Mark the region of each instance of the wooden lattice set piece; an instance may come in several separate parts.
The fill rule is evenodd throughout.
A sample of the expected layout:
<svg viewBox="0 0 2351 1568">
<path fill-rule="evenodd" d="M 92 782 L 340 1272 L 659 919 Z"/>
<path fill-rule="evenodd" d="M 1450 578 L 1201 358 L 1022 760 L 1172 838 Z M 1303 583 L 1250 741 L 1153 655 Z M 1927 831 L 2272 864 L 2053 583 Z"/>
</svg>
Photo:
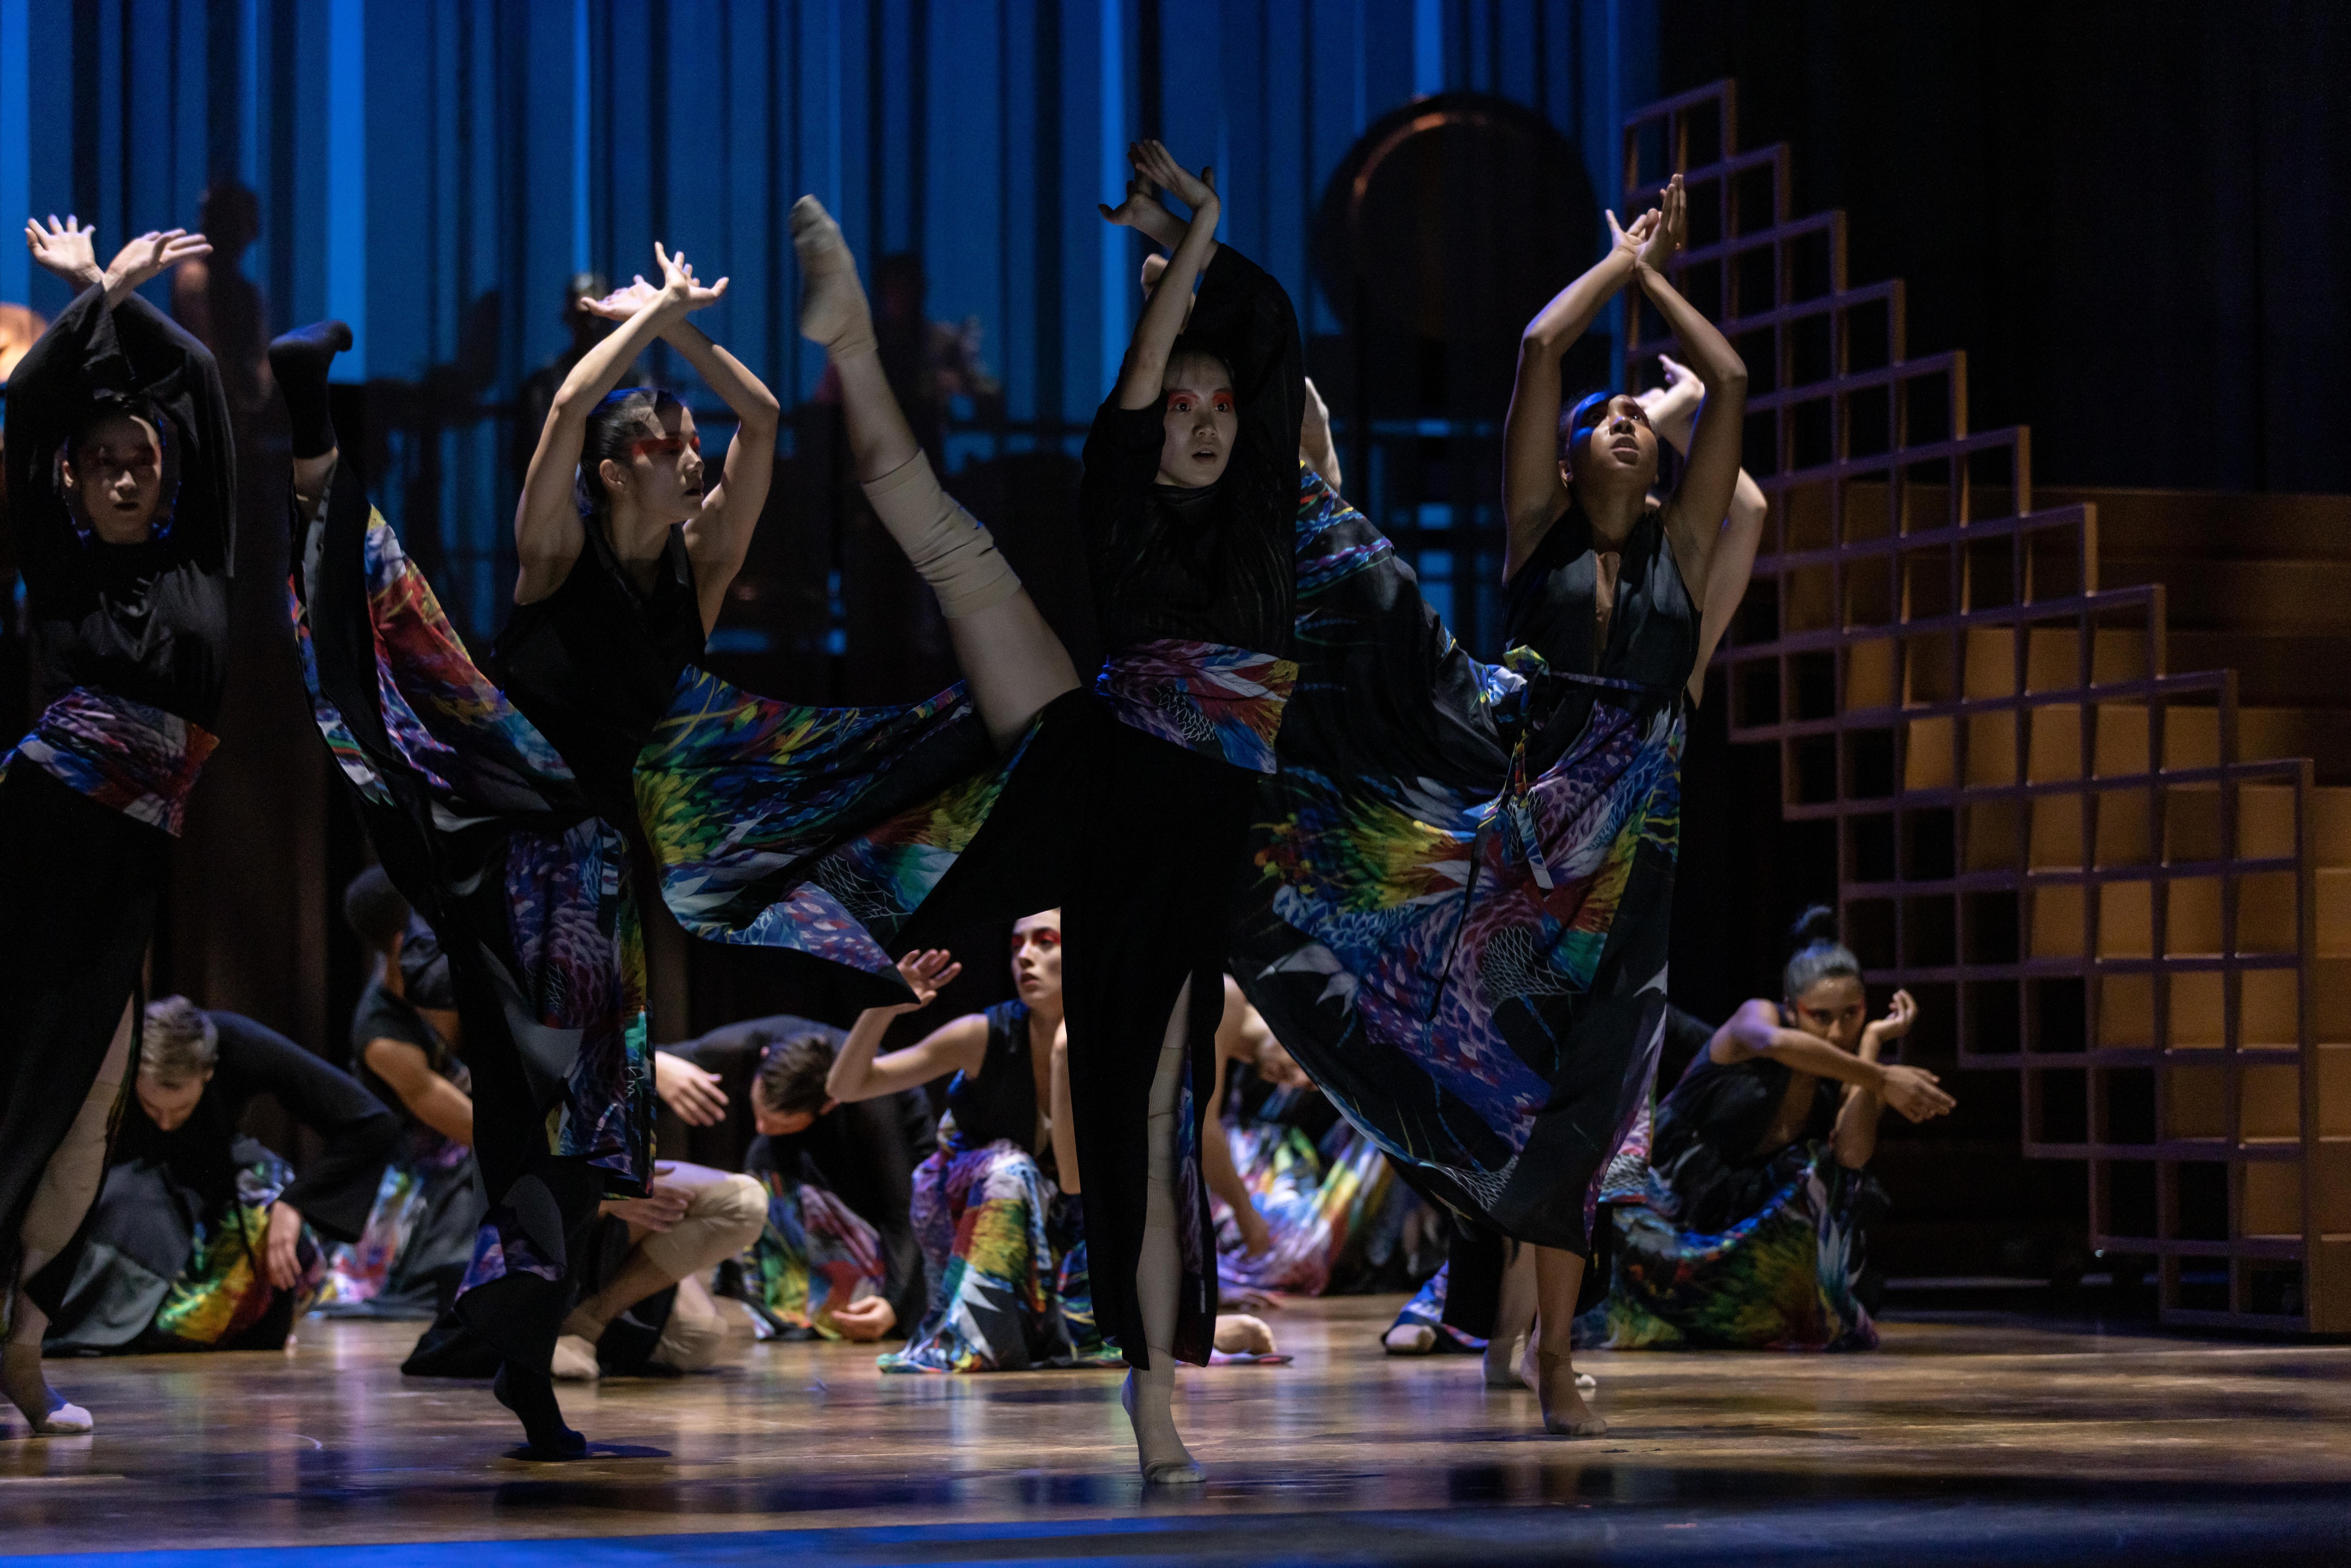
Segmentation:
<svg viewBox="0 0 2351 1568">
<path fill-rule="evenodd" d="M 1927 1005 L 1912 1059 L 2021 1073 L 2027 1155 L 2087 1162 L 2092 1245 L 2153 1260 L 2167 1323 L 2351 1331 L 2351 789 L 2319 782 L 2351 779 L 2351 716 L 2298 650 L 2343 651 L 2351 601 L 2325 586 L 2351 575 L 2351 531 L 2315 503 L 2117 492 L 2034 495 L 2026 428 L 1970 432 L 1963 351 L 1907 357 L 1902 283 L 1849 284 L 1844 213 L 1792 216 L 1789 148 L 1738 151 L 1734 86 L 1723 81 L 1639 110 L 1624 126 L 1624 205 L 1640 211 L 1677 168 L 1689 187 L 1692 232 L 1677 281 L 1740 349 L 1750 371 L 1747 463 L 1772 507 L 1747 605 L 1720 654 L 1732 740 L 1778 745 L 1785 815 L 1835 822 L 1842 926 L 1878 985 L 1909 987 Z M 1635 308 L 1620 336 L 1628 385 L 1666 344 Z M 2179 654 L 2241 667 L 2172 673 Z M 2221 629 L 2181 631 L 2182 610 Z"/>
</svg>

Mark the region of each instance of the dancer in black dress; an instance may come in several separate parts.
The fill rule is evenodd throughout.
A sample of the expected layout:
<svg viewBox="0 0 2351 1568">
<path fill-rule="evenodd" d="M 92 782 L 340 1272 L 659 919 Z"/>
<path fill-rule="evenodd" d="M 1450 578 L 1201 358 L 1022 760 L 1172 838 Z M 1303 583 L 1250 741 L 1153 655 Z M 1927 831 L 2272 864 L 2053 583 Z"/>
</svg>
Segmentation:
<svg viewBox="0 0 2351 1568">
<path fill-rule="evenodd" d="M 1886 1196 L 1869 1169 L 1885 1110 L 1918 1123 L 1951 1111 L 1954 1102 L 1932 1072 L 1881 1060 L 1912 1028 L 1917 1007 L 1907 991 L 1896 990 L 1884 1018 L 1868 1020 L 1860 963 L 1837 939 L 1834 911 L 1811 908 L 1793 929 L 1780 1002 L 1752 998 L 1708 1037 L 1656 1110 L 1651 1166 L 1640 1189 L 1610 1216 L 1618 1231 L 1605 1300 L 1579 1321 L 1579 1342 L 1613 1348 L 1864 1349 L 1875 1346 L 1873 1272 L 1866 1266 L 1865 1230 L 1886 1211 Z"/>
<path fill-rule="evenodd" d="M 1088 559 L 1109 659 L 1092 693 L 1080 690 L 1067 655 L 981 528 L 941 492 L 873 358 L 870 312 L 839 230 L 810 198 L 794 208 L 794 237 L 804 272 L 802 333 L 827 346 L 839 373 L 853 460 L 874 509 L 939 596 L 974 700 L 998 745 L 1008 747 L 1041 717 L 983 825 L 894 943 L 910 947 L 977 918 L 1060 904 L 1065 920 L 1070 1058 L 1093 1292 L 1101 1326 L 1131 1363 L 1126 1398 L 1145 1479 L 1159 1483 L 1201 1479 L 1172 1419 L 1175 1362 L 1206 1362 L 1214 1333 L 1215 1258 L 1198 1158 L 1201 1113 L 1210 1092 L 1228 910 L 1246 857 L 1249 814 L 1296 669 L 1290 660 L 1302 354 L 1291 306 L 1277 282 L 1213 238 L 1221 206 L 1208 177 L 1186 173 L 1155 141 L 1132 150 L 1139 173 L 1175 191 L 1194 213 L 1087 442 L 1083 504 Z"/>
<path fill-rule="evenodd" d="M 1641 775 L 1641 759 L 1656 758 L 1675 776 L 1669 810 L 1677 827 L 1679 752 L 1687 687 L 1696 668 L 1710 561 L 1737 486 L 1747 371 L 1729 342 L 1667 282 L 1664 270 L 1687 232 L 1687 195 L 1678 174 L 1629 232 L 1610 217 L 1610 254 L 1543 308 L 1525 332 L 1505 437 L 1507 641 L 1539 659 L 1538 699 L 1548 710 L 1522 743 L 1531 777 L 1584 758 L 1593 780 Z M 1590 1186 L 1648 1092 L 1664 1026 L 1664 982 L 1672 884 L 1673 841 L 1662 830 L 1638 835 L 1588 981 L 1554 1040 L 1550 1096 L 1529 1149 L 1555 1166 L 1547 1210 L 1533 1183 L 1501 1198 L 1514 1238 L 1534 1242 L 1541 1388 L 1546 1428 L 1576 1435 L 1606 1431 L 1577 1394 L 1569 1346 L 1586 1252 Z M 1636 280 L 1696 366 L 1709 395 L 1691 438 L 1684 476 L 1660 507 L 1650 496 L 1658 470 L 1658 439 L 1637 396 L 1604 393 L 1563 410 L 1560 359 L 1618 288 Z M 1661 829 L 1666 785 L 1662 773 L 1648 788 Z"/>
<path fill-rule="evenodd" d="M 82 292 L 12 371 L 7 387 L 5 494 L 24 585 L 37 719 L 7 759 L 0 793 L 0 1302 L 8 1316 L 0 1385 L 37 1433 L 89 1432 L 91 1416 L 48 1388 L 41 1365 L 41 1339 L 72 1273 L 106 1161 L 111 1123 L 129 1084 L 141 967 L 187 797 L 212 747 L 224 685 L 235 487 L 228 411 L 213 356 L 131 291 L 181 259 L 206 253 L 204 237 L 175 231 L 141 235 L 99 272 L 87 226 L 55 220 L 26 225 L 34 257 Z"/>
<path fill-rule="evenodd" d="M 354 789 L 381 862 L 449 954 L 474 1083 L 475 1146 L 491 1203 L 457 1311 L 501 1358 L 496 1392 L 523 1420 L 531 1458 L 576 1458 L 586 1443 L 563 1423 L 549 1375 L 575 1247 L 604 1196 L 643 1197 L 653 1176 L 653 1108 L 641 934 L 628 873 L 630 725 L 649 723 L 715 615 L 764 498 L 776 413 L 772 396 L 683 319 L 723 295 L 657 247 L 662 287 L 639 281 L 604 303 L 627 319 L 576 365 L 558 395 L 517 517 L 527 605 L 503 642 L 533 711 L 563 737 L 559 746 L 479 671 L 338 452 L 325 397 L 330 360 L 350 339 L 340 323 L 323 323 L 277 340 L 271 359 L 292 420 L 299 539 L 297 618 L 321 731 Z M 665 338 L 729 400 L 743 422 L 723 485 L 704 495 L 697 442 L 683 406 L 653 393 L 603 394 L 655 338 Z M 572 472 L 585 443 L 594 444 L 587 474 Z M 563 521 L 576 482 L 587 502 Z"/>
</svg>

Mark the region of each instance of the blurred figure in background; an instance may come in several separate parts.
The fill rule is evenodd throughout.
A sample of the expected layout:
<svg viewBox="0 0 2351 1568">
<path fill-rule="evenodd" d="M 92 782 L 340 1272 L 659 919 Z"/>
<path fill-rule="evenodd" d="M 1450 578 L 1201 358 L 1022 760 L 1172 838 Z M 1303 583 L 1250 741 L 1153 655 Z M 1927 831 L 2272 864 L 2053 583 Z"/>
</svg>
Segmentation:
<svg viewBox="0 0 2351 1568">
<path fill-rule="evenodd" d="M 268 340 L 266 303 L 260 287 L 240 271 L 243 255 L 262 234 L 258 197 L 252 189 L 231 178 L 213 183 L 201 197 L 200 230 L 212 242 L 212 254 L 180 263 L 172 278 L 172 312 L 174 320 L 214 353 L 233 417 L 242 423 L 266 406 L 272 387 L 266 351 Z"/>
</svg>

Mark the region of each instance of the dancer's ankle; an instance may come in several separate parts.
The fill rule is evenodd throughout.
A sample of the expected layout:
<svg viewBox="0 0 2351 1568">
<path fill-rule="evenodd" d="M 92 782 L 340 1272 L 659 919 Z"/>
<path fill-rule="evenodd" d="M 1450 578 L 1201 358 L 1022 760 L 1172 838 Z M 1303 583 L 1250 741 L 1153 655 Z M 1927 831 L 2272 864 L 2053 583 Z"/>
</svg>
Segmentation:
<svg viewBox="0 0 2351 1568">
<path fill-rule="evenodd" d="M 1122 1397 L 1137 1445 L 1139 1470 L 1147 1485 L 1184 1484 L 1206 1480 L 1207 1473 L 1184 1445 L 1173 1418 L 1172 1402 L 1176 1360 L 1169 1351 L 1154 1351 L 1149 1370 L 1130 1368 Z"/>
<path fill-rule="evenodd" d="M 92 1431 L 95 1423 L 88 1411 L 56 1393 L 46 1381 L 39 1341 L 17 1341 L 0 1345 L 0 1390 L 17 1409 L 37 1435 L 78 1435 Z"/>
<path fill-rule="evenodd" d="M 584 1456 L 587 1446 L 584 1437 L 566 1424 L 555 1395 L 550 1375 L 545 1368 L 526 1368 L 509 1360 L 502 1364 L 492 1386 L 496 1397 L 519 1418 L 526 1433 L 525 1457 L 546 1460 L 562 1460 Z"/>
</svg>

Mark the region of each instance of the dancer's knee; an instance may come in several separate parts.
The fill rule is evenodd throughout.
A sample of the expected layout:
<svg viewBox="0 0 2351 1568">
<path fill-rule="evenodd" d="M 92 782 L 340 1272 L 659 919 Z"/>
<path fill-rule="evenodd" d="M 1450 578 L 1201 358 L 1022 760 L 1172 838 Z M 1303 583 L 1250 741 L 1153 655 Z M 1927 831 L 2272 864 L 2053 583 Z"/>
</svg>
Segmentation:
<svg viewBox="0 0 2351 1568">
<path fill-rule="evenodd" d="M 943 614 L 950 620 L 967 617 L 1009 599 L 1021 586 L 987 528 L 941 488 L 926 455 L 920 452 L 888 474 L 862 485 L 869 502 L 937 598 Z"/>
</svg>

